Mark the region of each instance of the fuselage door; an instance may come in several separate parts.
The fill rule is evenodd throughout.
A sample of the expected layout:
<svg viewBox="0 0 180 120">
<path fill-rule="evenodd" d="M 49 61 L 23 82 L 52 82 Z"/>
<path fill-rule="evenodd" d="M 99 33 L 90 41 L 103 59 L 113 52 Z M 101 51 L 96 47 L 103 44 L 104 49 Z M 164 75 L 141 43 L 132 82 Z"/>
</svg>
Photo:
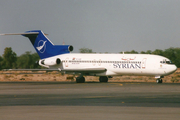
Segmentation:
<svg viewBox="0 0 180 120">
<path fill-rule="evenodd" d="M 146 67 L 146 62 L 147 58 L 143 58 L 142 61 L 142 69 L 145 69 Z"/>
<path fill-rule="evenodd" d="M 66 58 L 65 63 L 65 67 L 68 67 L 69 58 Z"/>
</svg>

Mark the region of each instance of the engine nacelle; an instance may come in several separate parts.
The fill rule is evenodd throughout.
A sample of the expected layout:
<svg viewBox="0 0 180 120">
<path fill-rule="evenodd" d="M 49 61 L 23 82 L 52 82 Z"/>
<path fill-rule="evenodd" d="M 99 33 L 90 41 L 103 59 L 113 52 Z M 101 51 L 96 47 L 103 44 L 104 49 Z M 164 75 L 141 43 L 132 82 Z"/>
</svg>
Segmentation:
<svg viewBox="0 0 180 120">
<path fill-rule="evenodd" d="M 57 65 L 61 63 L 61 60 L 58 58 L 54 59 L 47 59 L 41 60 L 39 61 L 39 65 L 52 66 Z"/>
<path fill-rule="evenodd" d="M 73 51 L 73 46 L 70 45 L 68 48 L 69 52 Z"/>
</svg>

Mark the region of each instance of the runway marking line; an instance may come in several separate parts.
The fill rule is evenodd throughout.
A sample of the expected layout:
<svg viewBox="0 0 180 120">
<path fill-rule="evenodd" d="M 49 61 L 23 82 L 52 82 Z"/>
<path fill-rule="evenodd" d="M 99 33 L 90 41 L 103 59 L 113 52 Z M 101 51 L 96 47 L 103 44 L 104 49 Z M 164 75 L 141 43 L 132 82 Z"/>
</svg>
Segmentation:
<svg viewBox="0 0 180 120">
<path fill-rule="evenodd" d="M 155 97 L 140 97 L 143 98 L 148 98 L 146 99 L 153 98 L 157 98 Z"/>
<path fill-rule="evenodd" d="M 123 86 L 123 84 L 115 83 L 109 83 L 112 84 Z"/>
<path fill-rule="evenodd" d="M 88 96 L 86 97 L 82 97 L 85 98 L 109 98 L 114 96 Z"/>
<path fill-rule="evenodd" d="M 141 84 L 139 83 L 124 83 L 127 84 Z"/>
</svg>

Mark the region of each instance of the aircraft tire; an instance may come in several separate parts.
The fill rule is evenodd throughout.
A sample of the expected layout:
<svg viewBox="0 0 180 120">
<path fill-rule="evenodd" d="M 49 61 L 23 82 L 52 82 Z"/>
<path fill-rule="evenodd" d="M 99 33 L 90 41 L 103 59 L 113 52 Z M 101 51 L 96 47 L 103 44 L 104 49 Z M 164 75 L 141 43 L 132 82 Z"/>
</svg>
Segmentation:
<svg viewBox="0 0 180 120">
<path fill-rule="evenodd" d="M 162 83 L 163 82 L 161 78 L 160 83 Z"/>
<path fill-rule="evenodd" d="M 108 77 L 106 76 L 100 76 L 99 79 L 100 82 L 108 82 Z"/>
<path fill-rule="evenodd" d="M 162 83 L 162 79 L 156 79 L 157 84 L 158 83 Z"/>
<path fill-rule="evenodd" d="M 84 83 L 85 82 L 85 78 L 83 77 L 77 77 L 76 79 L 76 83 Z"/>
</svg>

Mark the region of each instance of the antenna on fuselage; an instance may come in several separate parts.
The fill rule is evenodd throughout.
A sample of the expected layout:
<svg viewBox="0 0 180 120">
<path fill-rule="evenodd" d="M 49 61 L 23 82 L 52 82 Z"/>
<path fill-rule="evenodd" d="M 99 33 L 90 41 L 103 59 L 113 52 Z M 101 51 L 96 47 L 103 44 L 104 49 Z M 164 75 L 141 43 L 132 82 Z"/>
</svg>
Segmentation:
<svg viewBox="0 0 180 120">
<path fill-rule="evenodd" d="M 63 41 L 62 45 L 65 45 L 64 38 Z"/>
</svg>

